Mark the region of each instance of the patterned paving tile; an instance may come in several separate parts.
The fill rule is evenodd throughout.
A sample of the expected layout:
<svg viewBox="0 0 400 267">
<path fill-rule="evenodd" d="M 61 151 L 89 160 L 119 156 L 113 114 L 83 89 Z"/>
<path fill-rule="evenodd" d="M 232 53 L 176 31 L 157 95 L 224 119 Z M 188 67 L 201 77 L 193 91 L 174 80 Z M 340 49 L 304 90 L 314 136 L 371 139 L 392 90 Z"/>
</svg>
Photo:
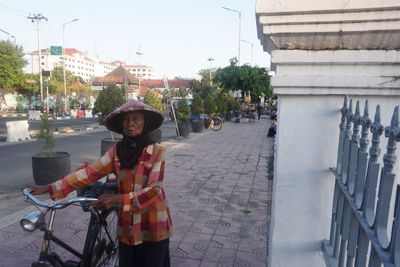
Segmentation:
<svg viewBox="0 0 400 267">
<path fill-rule="evenodd" d="M 237 250 L 239 245 L 240 239 L 238 238 L 231 238 L 231 236 L 222 236 L 214 235 L 209 243 L 210 248 L 211 247 L 222 248 L 228 249 Z"/>
<path fill-rule="evenodd" d="M 261 267 L 265 267 L 266 265 L 266 252 L 265 250 L 263 255 L 259 254 L 250 253 L 238 251 L 233 266 L 242 266 Z"/>
<path fill-rule="evenodd" d="M 212 237 L 212 235 L 211 234 L 199 233 L 187 232 L 184 237 L 181 241 L 182 243 L 186 243 L 193 244 L 197 242 L 202 242 L 208 244 Z"/>
<path fill-rule="evenodd" d="M 196 260 L 184 258 L 176 257 L 171 257 L 171 265 L 175 267 L 196 267 L 200 266 L 201 262 L 200 260 Z"/>
<path fill-rule="evenodd" d="M 190 243 L 180 243 L 175 251 L 172 255 L 176 257 L 201 260 L 203 258 L 206 251 L 207 245 L 202 243 L 202 242 L 192 244 Z"/>
<path fill-rule="evenodd" d="M 220 248 L 212 247 L 208 247 L 203 259 L 206 261 L 224 264 L 230 265 L 232 266 L 233 265 L 236 252 L 235 250 Z"/>
</svg>

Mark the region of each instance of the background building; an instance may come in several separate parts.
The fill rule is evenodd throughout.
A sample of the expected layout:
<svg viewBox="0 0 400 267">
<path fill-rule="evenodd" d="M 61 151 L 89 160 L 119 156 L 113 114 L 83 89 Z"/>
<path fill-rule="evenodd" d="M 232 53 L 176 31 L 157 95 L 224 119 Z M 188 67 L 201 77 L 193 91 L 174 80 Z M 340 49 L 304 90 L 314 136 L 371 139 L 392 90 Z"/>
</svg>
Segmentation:
<svg viewBox="0 0 400 267">
<path fill-rule="evenodd" d="M 153 68 L 145 65 L 127 65 L 122 61 L 118 60 L 111 62 L 100 61 L 100 60 L 90 57 L 85 53 L 74 48 L 65 48 L 64 54 L 65 60 L 65 69 L 71 71 L 74 75 L 79 76 L 86 82 L 93 82 L 95 77 L 104 77 L 121 65 L 135 77 L 139 77 L 145 79 L 151 79 L 154 75 Z M 47 70 L 51 71 L 56 67 L 63 67 L 63 55 L 51 55 L 49 47 L 41 50 L 41 60 L 42 70 Z M 32 71 L 33 74 L 39 73 L 39 62 L 38 51 L 34 51 L 30 53 L 31 57 Z"/>
</svg>

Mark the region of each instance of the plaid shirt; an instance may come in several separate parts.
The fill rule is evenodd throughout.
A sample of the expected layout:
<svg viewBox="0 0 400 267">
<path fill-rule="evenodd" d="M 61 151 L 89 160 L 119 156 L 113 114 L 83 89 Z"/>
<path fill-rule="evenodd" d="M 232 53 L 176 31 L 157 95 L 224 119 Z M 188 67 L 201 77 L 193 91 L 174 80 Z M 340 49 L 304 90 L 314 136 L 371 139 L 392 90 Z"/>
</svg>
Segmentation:
<svg viewBox="0 0 400 267">
<path fill-rule="evenodd" d="M 88 185 L 111 173 L 115 173 L 118 181 L 118 185 L 119 193 L 123 195 L 123 201 L 122 206 L 119 211 L 118 230 L 118 239 L 123 243 L 129 245 L 137 245 L 144 242 L 159 241 L 169 238 L 172 234 L 172 226 L 170 212 L 169 208 L 166 202 L 165 195 L 162 184 L 164 176 L 165 163 L 164 158 L 164 148 L 156 144 L 152 144 L 145 148 L 139 158 L 138 163 L 133 169 L 121 169 L 119 161 L 116 152 L 116 146 L 114 146 L 102 157 L 94 163 L 86 166 L 86 168 L 77 171 L 66 176 L 60 180 L 49 185 L 50 194 L 53 200 L 66 197 L 70 192 Z"/>
</svg>

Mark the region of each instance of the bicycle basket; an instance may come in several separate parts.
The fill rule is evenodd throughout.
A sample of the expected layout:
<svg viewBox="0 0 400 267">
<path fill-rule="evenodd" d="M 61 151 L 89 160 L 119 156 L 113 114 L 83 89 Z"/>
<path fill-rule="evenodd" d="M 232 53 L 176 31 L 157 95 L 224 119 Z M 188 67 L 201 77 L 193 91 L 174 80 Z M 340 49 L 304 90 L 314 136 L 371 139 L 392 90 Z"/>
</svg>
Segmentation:
<svg viewBox="0 0 400 267">
<path fill-rule="evenodd" d="M 103 183 L 101 182 L 96 182 L 83 188 L 77 190 L 77 196 L 82 197 L 98 198 L 100 195 L 105 194 L 115 194 L 117 191 L 117 187 L 116 182 Z M 81 203 L 81 207 L 85 212 L 89 211 L 89 204 L 87 203 Z"/>
</svg>

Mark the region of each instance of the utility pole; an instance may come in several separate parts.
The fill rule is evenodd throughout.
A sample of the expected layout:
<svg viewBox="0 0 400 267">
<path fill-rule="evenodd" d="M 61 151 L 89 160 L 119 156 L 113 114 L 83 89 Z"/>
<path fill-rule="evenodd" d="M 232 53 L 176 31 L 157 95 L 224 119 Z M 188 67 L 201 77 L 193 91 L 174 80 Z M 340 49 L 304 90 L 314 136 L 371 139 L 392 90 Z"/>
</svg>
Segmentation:
<svg viewBox="0 0 400 267">
<path fill-rule="evenodd" d="M 41 58 L 40 39 L 40 22 L 43 20 L 47 20 L 48 19 L 41 14 L 34 14 L 31 16 L 26 17 L 29 19 L 34 23 L 36 22 L 37 26 L 37 30 L 38 46 L 39 64 L 39 69 L 40 85 L 40 89 L 41 105 L 43 105 L 43 78 L 42 73 Z"/>
<path fill-rule="evenodd" d="M 251 45 L 251 55 L 250 66 L 252 66 L 253 62 L 252 64 L 253 60 L 253 43 L 249 41 L 244 40 L 240 40 L 243 42 Z"/>
<path fill-rule="evenodd" d="M 215 60 L 211 57 L 207 59 L 210 63 L 209 74 L 210 84 L 212 84 L 211 69 L 212 71 L 212 61 L 213 61 Z"/>
<path fill-rule="evenodd" d="M 141 70 L 140 72 L 141 62 L 141 56 L 144 54 L 141 52 L 141 48 L 139 45 L 139 51 L 136 52 L 137 56 L 138 54 L 139 60 L 138 72 L 139 86 L 139 90 L 138 94 L 140 95 L 141 83 L 141 72 L 140 74 Z"/>
</svg>

